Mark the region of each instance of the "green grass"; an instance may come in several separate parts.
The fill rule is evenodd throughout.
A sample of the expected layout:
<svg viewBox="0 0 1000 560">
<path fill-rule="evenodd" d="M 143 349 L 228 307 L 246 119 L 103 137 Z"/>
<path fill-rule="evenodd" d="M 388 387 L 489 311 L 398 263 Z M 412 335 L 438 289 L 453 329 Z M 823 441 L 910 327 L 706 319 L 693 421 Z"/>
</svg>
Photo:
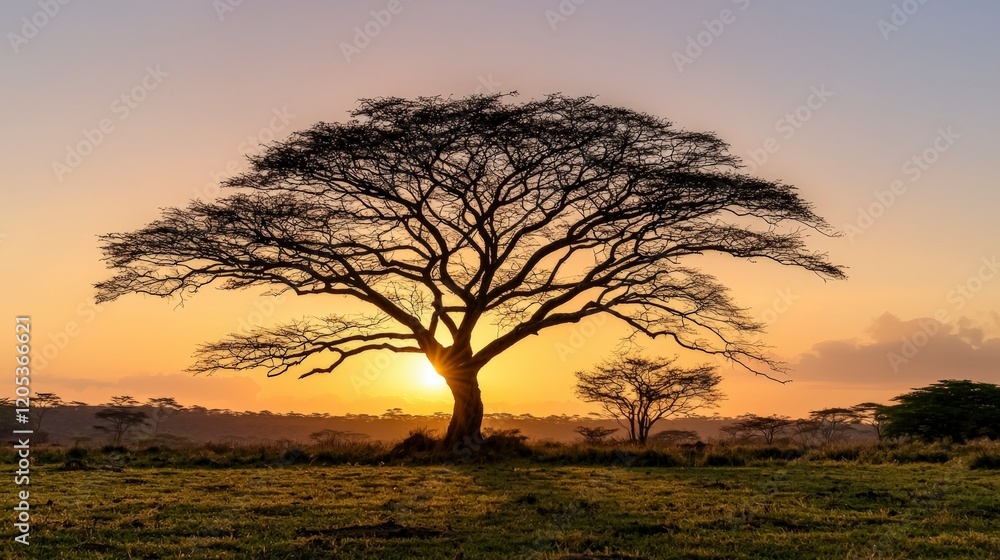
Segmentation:
<svg viewBox="0 0 1000 560">
<path fill-rule="evenodd" d="M 833 461 L 750 467 L 678 468 L 603 466 L 556 466 L 521 460 L 486 465 L 416 466 L 289 466 L 242 468 L 128 468 L 124 471 L 60 471 L 56 465 L 37 465 L 32 476 L 32 544 L 26 548 L 6 538 L 0 549 L 3 558 L 161 558 L 360 559 L 585 558 L 699 558 L 1000 558 L 1000 475 L 988 469 L 972 469 L 954 461 L 942 464 L 868 465 Z M 338 538 L 323 531 L 347 526 L 379 524 L 390 520 L 404 527 L 431 529 L 439 533 L 405 538 L 363 537 Z"/>
</svg>

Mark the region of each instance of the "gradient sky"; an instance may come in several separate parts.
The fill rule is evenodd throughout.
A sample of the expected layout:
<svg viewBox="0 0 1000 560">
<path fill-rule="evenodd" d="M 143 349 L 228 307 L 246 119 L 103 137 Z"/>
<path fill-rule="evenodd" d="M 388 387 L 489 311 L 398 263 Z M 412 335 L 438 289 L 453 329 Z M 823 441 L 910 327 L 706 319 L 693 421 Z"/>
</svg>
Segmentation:
<svg viewBox="0 0 1000 560">
<path fill-rule="evenodd" d="M 450 409 L 450 394 L 424 380 L 417 358 L 387 355 L 349 363 L 339 373 L 302 380 L 248 375 L 192 376 L 182 372 L 196 346 L 249 324 L 266 324 L 342 308 L 343 302 L 263 298 L 259 293 L 206 290 L 186 303 L 134 296 L 94 308 L 92 284 L 110 275 L 100 261 L 98 234 L 136 229 L 158 216 L 160 208 L 218 196 L 217 182 L 245 168 L 244 155 L 318 121 L 342 121 L 359 97 L 466 94 L 518 90 L 523 100 L 553 92 L 585 96 L 665 117 L 686 129 L 715 131 L 760 177 L 792 183 L 845 236 L 811 241 L 848 269 L 849 281 L 826 282 L 807 272 L 771 264 L 706 258 L 698 264 L 731 286 L 738 301 L 770 325 L 765 340 L 792 368 L 792 383 L 781 385 L 725 367 L 727 400 L 717 412 L 802 415 L 815 408 L 882 400 L 933 380 L 957 377 L 1000 383 L 1000 198 L 994 171 L 1000 126 L 1000 4 L 989 1 L 848 0 L 839 2 L 731 0 L 696 2 L 523 1 L 277 2 L 223 0 L 70 2 L 49 16 L 45 1 L 10 1 L 0 4 L 3 47 L 0 238 L 2 317 L 30 314 L 35 328 L 35 391 L 54 391 L 70 401 L 105 402 L 111 395 L 176 396 L 181 403 L 242 410 L 377 413 L 396 406 L 417 414 Z M 585 413 L 593 408 L 573 398 L 573 373 L 608 354 L 624 331 L 609 322 L 553 330 L 515 348 L 485 369 L 480 378 L 487 412 Z M 648 350 L 670 356 L 677 350 L 657 341 Z M 367 27 L 375 36 L 357 37 Z"/>
</svg>

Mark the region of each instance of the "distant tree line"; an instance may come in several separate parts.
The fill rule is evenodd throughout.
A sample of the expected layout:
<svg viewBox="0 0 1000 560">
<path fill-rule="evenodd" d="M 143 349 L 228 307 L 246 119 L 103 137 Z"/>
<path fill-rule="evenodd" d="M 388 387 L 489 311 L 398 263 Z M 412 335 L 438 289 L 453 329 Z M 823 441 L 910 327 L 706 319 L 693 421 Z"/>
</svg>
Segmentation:
<svg viewBox="0 0 1000 560">
<path fill-rule="evenodd" d="M 960 443 L 979 438 L 1000 439 L 1000 385 L 965 380 L 944 380 L 890 399 L 897 404 L 866 402 L 844 408 L 828 408 L 812 411 L 808 417 L 796 419 L 779 415 L 741 415 L 719 429 L 723 441 L 767 444 L 792 443 L 804 446 L 825 445 L 846 440 L 865 431 L 879 440 L 913 439 L 927 442 L 946 440 Z M 663 419 L 694 416 L 697 411 L 713 406 L 723 397 L 717 386 L 721 378 L 708 366 L 685 369 L 674 366 L 674 360 L 641 357 L 634 353 L 623 355 L 591 371 L 578 373 L 578 393 L 586 400 L 602 404 L 606 418 L 618 421 L 619 428 L 596 425 L 580 425 L 576 429 L 586 443 L 597 444 L 620 441 L 643 445 L 650 442 L 671 445 L 695 444 L 702 438 L 696 431 L 670 429 L 653 432 L 654 424 Z M 108 445 L 119 446 L 136 437 L 169 439 L 171 434 L 163 429 L 178 412 L 206 415 L 321 418 L 338 418 L 355 421 L 408 421 L 424 419 L 447 421 L 450 415 L 441 411 L 430 415 L 407 414 L 400 408 L 387 409 L 382 415 L 311 413 L 236 412 L 232 410 L 181 405 L 172 397 L 154 397 L 143 402 L 124 394 L 96 407 L 91 433 L 78 432 L 70 436 L 76 446 L 100 436 Z M 92 406 L 78 401 L 65 401 L 55 393 L 38 393 L 31 399 L 31 426 L 41 443 L 46 442 L 45 420 L 52 410 L 62 407 L 73 408 Z M 533 421 L 566 424 L 595 419 L 578 415 L 535 416 L 530 414 L 492 413 L 484 416 L 495 421 Z M 331 446 L 362 441 L 369 437 L 357 432 L 325 429 L 309 435 L 318 445 Z M 0 407 L 9 409 L 15 406 L 11 399 L 0 399 Z M 2 414 L 5 424 L 12 422 L 13 414 Z M 612 438 L 624 427 L 624 438 Z"/>
<path fill-rule="evenodd" d="M 979 438 L 1000 439 L 1000 385 L 964 380 L 943 380 L 933 384 L 893 398 L 894 405 L 866 402 L 849 407 L 826 408 L 813 411 L 805 418 L 793 419 L 788 416 L 745 414 L 719 429 L 722 441 L 766 444 L 793 443 L 803 446 L 827 445 L 848 439 L 862 431 L 872 433 L 878 441 L 908 439 L 930 442 L 944 440 L 960 443 Z M 649 441 L 677 445 L 689 444 L 701 440 L 698 433 L 685 430 L 664 430 L 650 435 L 651 428 L 658 420 L 674 416 L 690 416 L 698 409 L 711 406 L 722 397 L 715 388 L 718 380 L 711 368 L 688 370 L 672 367 L 672 360 L 649 360 L 631 356 L 622 356 L 591 371 L 577 373 L 579 394 L 586 400 L 597 403 L 627 431 L 621 440 L 611 439 L 618 429 L 582 426 L 576 429 L 586 443 L 599 444 L 615 441 L 644 445 Z"/>
</svg>

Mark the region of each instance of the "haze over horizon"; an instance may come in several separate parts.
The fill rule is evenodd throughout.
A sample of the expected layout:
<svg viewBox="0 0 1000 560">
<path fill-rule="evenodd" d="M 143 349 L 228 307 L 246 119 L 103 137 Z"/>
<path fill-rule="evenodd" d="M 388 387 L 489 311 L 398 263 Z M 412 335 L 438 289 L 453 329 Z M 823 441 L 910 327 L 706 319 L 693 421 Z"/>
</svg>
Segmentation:
<svg viewBox="0 0 1000 560">
<path fill-rule="evenodd" d="M 42 19 L 37 1 L 0 4 L 5 36 L 3 106 L 4 199 L 0 215 L 0 255 L 8 265 L 2 280 L 4 316 L 30 315 L 35 329 L 35 390 L 95 404 L 124 393 L 140 399 L 171 395 L 183 404 L 228 409 L 375 414 L 396 406 L 416 415 L 451 410 L 451 395 L 428 374 L 422 358 L 387 355 L 358 358 L 336 373 L 299 380 L 294 375 L 228 374 L 195 377 L 183 372 L 197 346 L 244 328 L 344 308 L 342 302 L 207 289 L 182 302 L 134 295 L 95 307 L 93 284 L 108 277 L 96 236 L 135 229 L 159 217 L 160 209 L 220 197 L 218 182 L 246 169 L 245 156 L 314 123 L 344 121 L 360 97 L 452 96 L 517 91 L 521 101 L 560 91 L 670 119 L 680 128 L 717 133 L 757 176 L 792 184 L 843 236 L 812 236 L 809 243 L 849 269 L 847 281 L 827 282 L 800 269 L 707 257 L 690 261 L 732 288 L 735 299 L 769 327 L 763 341 L 792 368 L 792 383 L 781 385 L 736 368 L 724 367 L 726 400 L 716 412 L 801 415 L 818 408 L 881 400 L 946 377 L 1000 383 L 1000 226 L 995 216 L 1000 201 L 990 164 L 1000 123 L 1000 40 L 993 29 L 1000 5 L 983 1 L 951 3 L 900 1 L 817 3 L 726 0 L 679 5 L 553 1 L 474 5 L 455 1 L 263 4 L 218 2 L 68 4 Z M 611 321 L 599 320 L 544 332 L 490 363 L 481 378 L 486 413 L 583 414 L 596 409 L 573 397 L 574 373 L 609 355 L 625 331 Z M 706 360 L 661 341 L 646 344 L 650 352 L 698 363 Z"/>
</svg>

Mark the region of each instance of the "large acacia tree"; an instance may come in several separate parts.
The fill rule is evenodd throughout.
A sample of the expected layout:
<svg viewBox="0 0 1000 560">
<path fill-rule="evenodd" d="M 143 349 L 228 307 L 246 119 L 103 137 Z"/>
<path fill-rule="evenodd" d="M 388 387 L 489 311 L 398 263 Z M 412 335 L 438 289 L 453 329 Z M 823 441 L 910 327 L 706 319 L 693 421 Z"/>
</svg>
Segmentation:
<svg viewBox="0 0 1000 560">
<path fill-rule="evenodd" d="M 224 183 L 233 193 L 214 202 L 195 200 L 188 207 L 165 209 L 160 219 L 137 231 L 102 236 L 105 259 L 116 275 L 96 285 L 100 303 L 131 293 L 184 297 L 214 282 L 226 290 L 262 286 L 316 299 L 316 309 L 335 309 L 339 299 L 360 301 L 369 310 L 357 315 L 326 313 L 201 346 L 193 372 L 264 369 L 272 376 L 295 370 L 303 376 L 334 371 L 348 360 L 368 351 L 424 354 L 449 384 L 455 402 L 446 445 L 479 440 L 483 408 L 477 376 L 487 363 L 522 340 L 549 328 L 605 313 L 647 337 L 669 337 L 684 347 L 724 356 L 760 373 L 771 365 L 753 342 L 762 326 L 734 303 L 714 277 L 684 264 L 686 256 L 716 253 L 801 267 L 831 279 L 844 276 L 841 268 L 804 245 L 805 231 L 831 232 L 792 186 L 740 174 L 738 161 L 715 134 L 683 131 L 655 116 L 558 94 L 517 104 L 507 95 L 478 95 L 465 98 L 363 99 L 348 122 L 316 124 L 250 158 L 251 170 Z"/>
</svg>

